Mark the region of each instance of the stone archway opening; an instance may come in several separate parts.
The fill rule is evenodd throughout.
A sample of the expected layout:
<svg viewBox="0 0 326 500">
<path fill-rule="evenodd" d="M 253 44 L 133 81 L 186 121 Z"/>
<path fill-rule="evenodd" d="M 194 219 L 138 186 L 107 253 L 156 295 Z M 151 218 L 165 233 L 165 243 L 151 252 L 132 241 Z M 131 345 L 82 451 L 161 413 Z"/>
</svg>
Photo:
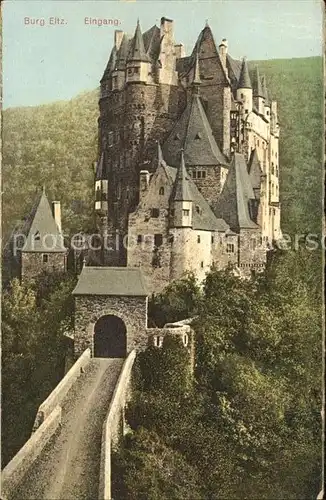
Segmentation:
<svg viewBox="0 0 326 500">
<path fill-rule="evenodd" d="M 94 329 L 94 357 L 117 358 L 125 358 L 127 354 L 127 329 L 123 320 L 115 315 L 104 315 L 96 323 Z"/>
</svg>

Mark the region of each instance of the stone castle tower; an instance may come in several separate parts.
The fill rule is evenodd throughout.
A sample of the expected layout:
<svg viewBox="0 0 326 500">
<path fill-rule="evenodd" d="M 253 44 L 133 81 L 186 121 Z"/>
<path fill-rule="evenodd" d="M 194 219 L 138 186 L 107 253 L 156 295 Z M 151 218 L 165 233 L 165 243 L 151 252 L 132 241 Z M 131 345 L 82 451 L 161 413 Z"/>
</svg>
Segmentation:
<svg viewBox="0 0 326 500">
<path fill-rule="evenodd" d="M 246 60 L 234 60 L 228 53 L 228 44 L 224 38 L 217 48 L 210 26 L 206 25 L 199 35 L 191 54 L 186 57 L 183 45 L 175 42 L 173 20 L 162 17 L 159 28 L 155 25 L 142 34 L 138 20 L 133 37 L 121 31 L 115 31 L 114 46 L 101 81 L 99 129 L 99 156 L 96 169 L 95 192 L 95 209 L 99 231 L 109 241 L 103 253 L 103 265 L 141 266 L 148 277 L 150 289 L 161 288 L 185 270 L 193 269 L 203 278 L 212 264 L 223 267 L 230 261 L 245 273 L 264 264 L 266 253 L 266 243 L 280 237 L 279 173 L 278 143 L 279 133 L 276 101 L 271 100 L 265 77 L 260 77 L 258 68 L 250 74 Z"/>
</svg>

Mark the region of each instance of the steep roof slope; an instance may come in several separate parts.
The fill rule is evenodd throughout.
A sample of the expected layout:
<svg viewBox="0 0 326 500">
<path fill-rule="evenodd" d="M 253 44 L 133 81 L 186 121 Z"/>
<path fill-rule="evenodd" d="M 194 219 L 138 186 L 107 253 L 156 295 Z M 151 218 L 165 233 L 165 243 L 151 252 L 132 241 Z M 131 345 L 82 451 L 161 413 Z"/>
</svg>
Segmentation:
<svg viewBox="0 0 326 500">
<path fill-rule="evenodd" d="M 72 293 L 74 295 L 93 295 L 116 296 L 131 296 L 146 297 L 148 294 L 142 272 L 140 268 L 128 267 L 100 267 L 84 266 L 81 273 L 77 284 Z"/>
<path fill-rule="evenodd" d="M 33 208 L 22 229 L 22 234 L 26 236 L 26 241 L 21 251 L 28 252 L 66 252 L 66 248 L 64 246 L 63 237 L 54 219 L 50 205 L 44 190 L 43 190 Z"/>
<path fill-rule="evenodd" d="M 250 218 L 250 201 L 255 199 L 253 188 L 249 176 L 246 163 L 242 154 L 235 153 L 230 166 L 227 178 L 222 191 L 216 205 L 216 214 L 227 222 L 232 230 L 237 232 L 241 229 L 252 228 L 258 228 L 257 224 Z"/>
</svg>

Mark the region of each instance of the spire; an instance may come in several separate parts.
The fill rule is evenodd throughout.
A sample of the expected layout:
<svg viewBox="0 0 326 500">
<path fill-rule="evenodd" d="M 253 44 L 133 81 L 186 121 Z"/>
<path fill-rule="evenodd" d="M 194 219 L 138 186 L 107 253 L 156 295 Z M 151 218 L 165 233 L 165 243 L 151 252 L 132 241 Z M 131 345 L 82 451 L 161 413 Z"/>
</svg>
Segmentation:
<svg viewBox="0 0 326 500">
<path fill-rule="evenodd" d="M 257 65 L 255 69 L 254 80 L 254 89 L 253 96 L 256 97 L 264 97 L 259 72 L 258 66 Z"/>
<path fill-rule="evenodd" d="M 189 177 L 185 166 L 184 155 L 184 151 L 185 150 L 181 149 L 181 159 L 180 164 L 178 169 L 174 186 L 173 195 L 173 201 L 192 201 L 191 190 L 189 184 Z"/>
<path fill-rule="evenodd" d="M 148 57 L 147 57 L 144 45 L 143 39 L 139 22 L 138 18 L 136 28 L 134 36 L 132 40 L 131 45 L 130 51 L 128 57 L 128 61 L 139 61 L 148 62 Z"/>
<path fill-rule="evenodd" d="M 245 58 L 243 58 L 240 76 L 238 84 L 238 88 L 246 88 L 251 89 L 252 87 L 250 78 L 249 73 L 248 66 Z"/>
<path fill-rule="evenodd" d="M 157 159 L 159 166 L 163 161 L 163 157 L 161 147 L 159 140 L 157 142 Z"/>
<path fill-rule="evenodd" d="M 262 87 L 263 96 L 265 100 L 265 105 L 269 105 L 269 96 L 267 87 L 266 82 L 266 78 L 264 74 L 261 79 Z"/>
<path fill-rule="evenodd" d="M 120 47 L 116 56 L 116 68 L 113 69 L 124 70 L 125 66 L 128 52 L 128 38 L 126 34 L 124 34 L 121 42 Z"/>
<path fill-rule="evenodd" d="M 194 75 L 192 83 L 192 86 L 195 93 L 199 93 L 199 87 L 201 83 L 199 65 L 199 61 L 198 52 L 197 50 L 196 55 L 194 69 Z"/>
</svg>

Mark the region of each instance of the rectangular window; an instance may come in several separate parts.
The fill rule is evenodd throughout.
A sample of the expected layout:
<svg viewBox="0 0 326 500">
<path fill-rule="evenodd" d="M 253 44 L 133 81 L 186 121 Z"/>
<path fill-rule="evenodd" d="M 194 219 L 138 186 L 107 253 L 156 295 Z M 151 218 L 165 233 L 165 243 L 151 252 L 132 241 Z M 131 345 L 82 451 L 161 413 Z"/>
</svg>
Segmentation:
<svg viewBox="0 0 326 500">
<path fill-rule="evenodd" d="M 43 263 L 48 263 L 48 255 L 46 254 L 42 254 L 42 259 Z"/>
<path fill-rule="evenodd" d="M 163 235 L 161 234 L 155 234 L 154 237 L 154 245 L 157 247 L 161 246 L 163 243 Z"/>
<path fill-rule="evenodd" d="M 203 172 L 199 171 L 197 173 L 197 177 L 199 180 L 202 176 L 202 173 Z"/>
<path fill-rule="evenodd" d="M 213 245 L 214 241 L 214 236 L 211 236 L 211 242 Z"/>
<path fill-rule="evenodd" d="M 137 67 L 134 68 L 134 73 L 137 74 L 139 73 L 139 68 Z"/>
<path fill-rule="evenodd" d="M 143 234 L 142 236 L 141 234 L 137 236 L 137 242 L 138 244 L 143 242 Z"/>
<path fill-rule="evenodd" d="M 201 238 L 200 235 L 197 235 L 197 243 L 200 243 L 201 242 Z"/>
<path fill-rule="evenodd" d="M 226 249 L 227 253 L 234 253 L 234 244 L 232 243 L 227 243 L 227 245 Z"/>
<path fill-rule="evenodd" d="M 158 218 L 160 213 L 158 208 L 152 208 L 151 211 L 151 217 L 154 218 Z"/>
<path fill-rule="evenodd" d="M 204 262 L 202 260 L 201 262 L 201 268 L 205 267 L 204 266 Z"/>
<path fill-rule="evenodd" d="M 196 178 L 196 171 L 193 171 L 192 174 L 192 176 L 195 180 Z"/>
<path fill-rule="evenodd" d="M 183 212 L 183 216 L 189 216 L 190 214 L 190 210 L 186 209 L 184 209 Z"/>
<path fill-rule="evenodd" d="M 206 171 L 203 171 L 202 174 L 202 178 L 206 178 Z"/>
</svg>

